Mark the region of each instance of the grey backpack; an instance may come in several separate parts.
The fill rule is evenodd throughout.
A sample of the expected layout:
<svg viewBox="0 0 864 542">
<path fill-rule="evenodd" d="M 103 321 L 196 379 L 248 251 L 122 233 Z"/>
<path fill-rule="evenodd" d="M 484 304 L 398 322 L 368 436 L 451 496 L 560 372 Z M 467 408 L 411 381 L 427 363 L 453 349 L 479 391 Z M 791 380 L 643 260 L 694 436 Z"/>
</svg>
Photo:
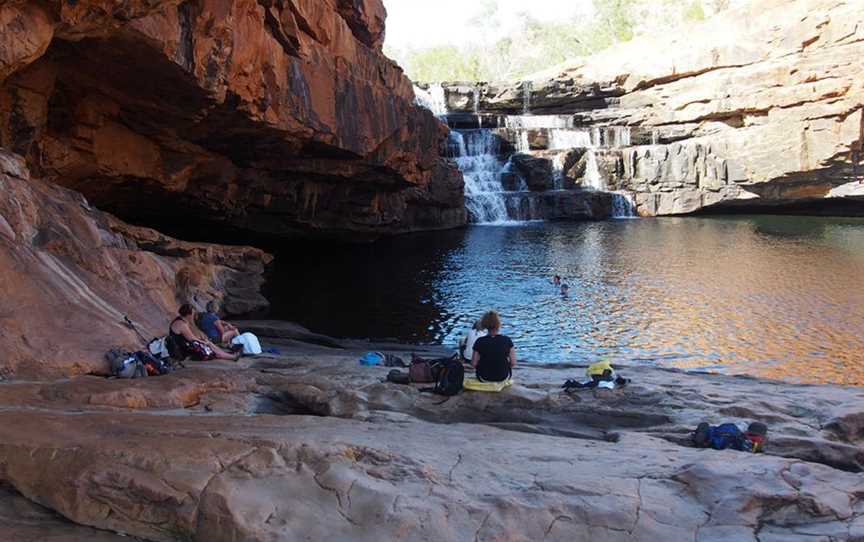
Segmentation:
<svg viewBox="0 0 864 542">
<path fill-rule="evenodd" d="M 148 376 L 146 367 L 134 353 L 130 353 L 120 349 L 115 348 L 107 352 L 105 356 L 109 366 L 112 376 L 119 378 L 135 378 Z"/>
</svg>

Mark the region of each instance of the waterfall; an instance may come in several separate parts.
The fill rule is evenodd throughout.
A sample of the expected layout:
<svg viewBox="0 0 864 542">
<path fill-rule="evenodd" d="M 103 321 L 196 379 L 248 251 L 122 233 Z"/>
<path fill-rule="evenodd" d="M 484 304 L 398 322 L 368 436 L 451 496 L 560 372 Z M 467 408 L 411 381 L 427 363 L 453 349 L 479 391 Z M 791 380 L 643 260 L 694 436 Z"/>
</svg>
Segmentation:
<svg viewBox="0 0 864 542">
<path fill-rule="evenodd" d="M 564 186 L 564 179 L 565 173 L 564 169 L 565 165 L 566 153 L 558 153 L 552 157 L 553 175 L 554 175 L 553 184 L 553 188 L 556 190 L 562 190 Z"/>
<path fill-rule="evenodd" d="M 478 86 L 474 86 L 472 90 L 473 106 L 473 112 L 477 119 L 478 125 L 478 129 L 482 129 L 482 120 L 480 114 L 480 91 Z"/>
<path fill-rule="evenodd" d="M 629 127 L 625 126 L 614 126 L 609 129 L 611 132 L 611 136 L 609 139 L 609 146 L 617 148 L 628 147 L 631 145 L 631 131 Z"/>
<path fill-rule="evenodd" d="M 589 147 L 586 151 L 586 162 L 584 178 L 585 182 L 584 187 L 599 191 L 605 191 L 607 187 L 605 182 L 600 173 L 597 161 L 595 149 Z"/>
<path fill-rule="evenodd" d="M 632 195 L 624 191 L 616 191 L 611 193 L 613 197 L 612 218 L 635 218 L 637 217 L 635 204 Z"/>
<path fill-rule="evenodd" d="M 546 129 L 550 128 L 565 129 L 573 127 L 574 121 L 572 115 L 532 115 L 528 116 L 514 115 L 509 115 L 504 118 L 505 127 L 512 130 L 531 129 Z"/>
<path fill-rule="evenodd" d="M 517 152 L 525 153 L 530 151 L 530 145 L 528 133 L 527 131 L 522 130 L 518 132 L 520 136 L 516 145 Z"/>
<path fill-rule="evenodd" d="M 436 116 L 441 117 L 447 114 L 448 112 L 444 88 L 440 83 L 433 83 L 425 90 L 418 86 L 414 86 L 415 98 L 415 103 L 432 111 Z"/>
<path fill-rule="evenodd" d="M 464 176 L 466 207 L 473 223 L 503 223 L 509 220 L 501 177 L 505 167 L 499 157 L 499 140 L 491 130 L 479 129 L 462 132 L 451 131 L 452 144 L 447 147 L 459 154 L 454 157 Z"/>
<path fill-rule="evenodd" d="M 590 133 L 582 130 L 552 129 L 549 132 L 549 150 L 560 150 L 576 148 L 588 148 L 593 147 Z"/>
<path fill-rule="evenodd" d="M 538 193 L 529 191 L 524 178 L 513 178 L 514 170 L 511 162 L 502 160 L 500 144 L 502 140 L 495 130 L 484 129 L 481 113 L 481 86 L 473 86 L 472 91 L 473 113 L 477 120 L 477 128 L 468 130 L 451 130 L 447 145 L 448 154 L 456 162 L 464 177 L 466 209 L 473 224 L 497 224 L 541 218 L 541 199 Z M 531 153 L 531 140 L 529 133 L 538 132 L 537 146 L 558 152 L 545 154 L 552 162 L 554 174 L 554 189 L 561 190 L 565 187 L 564 166 L 570 149 L 584 149 L 584 164 L 583 189 L 608 192 L 610 188 L 602 175 L 597 153 L 600 148 L 618 148 L 631 146 L 631 130 L 628 126 L 578 127 L 582 121 L 577 115 L 530 115 L 533 88 L 531 81 L 524 81 L 522 85 L 523 115 L 509 115 L 496 117 L 499 128 L 503 125 L 508 131 L 507 137 L 520 153 Z M 442 120 L 446 120 L 448 113 L 446 90 L 440 83 L 433 83 L 425 89 L 415 86 L 415 102 L 431 111 Z M 623 191 L 612 191 L 612 216 L 616 218 L 636 217 L 635 204 L 631 195 Z M 652 136 L 652 143 L 657 141 L 656 131 Z"/>
</svg>

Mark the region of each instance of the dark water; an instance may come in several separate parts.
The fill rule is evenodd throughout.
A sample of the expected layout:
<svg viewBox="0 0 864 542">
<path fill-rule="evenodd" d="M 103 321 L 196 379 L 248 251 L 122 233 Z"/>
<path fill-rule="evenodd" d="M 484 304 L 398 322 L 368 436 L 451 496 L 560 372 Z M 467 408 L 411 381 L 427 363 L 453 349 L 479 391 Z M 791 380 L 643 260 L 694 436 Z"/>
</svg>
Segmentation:
<svg viewBox="0 0 864 542">
<path fill-rule="evenodd" d="M 276 317 L 296 320 L 319 332 L 340 336 L 384 338 L 450 344 L 485 310 L 495 307 L 504 319 L 504 333 L 514 338 L 520 358 L 539 362 L 590 361 L 607 356 L 614 361 L 715 370 L 808 382 L 828 382 L 864 385 L 864 220 L 762 216 L 750 217 L 644 219 L 563 225 L 540 223 L 501 227 L 479 226 L 457 231 L 414 235 L 371 245 L 299 249 L 280 256 L 269 287 Z M 553 274 L 561 274 L 572 288 L 564 298 L 549 283 Z"/>
</svg>

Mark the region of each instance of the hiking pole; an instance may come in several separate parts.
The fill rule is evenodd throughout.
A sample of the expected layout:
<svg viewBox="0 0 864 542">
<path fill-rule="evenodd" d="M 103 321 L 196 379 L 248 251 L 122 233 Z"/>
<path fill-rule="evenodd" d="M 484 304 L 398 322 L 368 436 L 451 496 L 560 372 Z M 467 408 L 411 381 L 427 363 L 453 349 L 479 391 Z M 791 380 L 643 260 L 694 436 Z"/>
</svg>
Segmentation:
<svg viewBox="0 0 864 542">
<path fill-rule="evenodd" d="M 128 316 L 129 315 L 124 315 L 124 323 L 128 328 L 132 329 L 142 342 L 145 347 L 149 347 L 149 342 L 143 335 L 138 328 Z"/>
<path fill-rule="evenodd" d="M 124 315 L 123 323 L 129 328 L 132 329 L 142 342 L 148 354 L 150 353 L 150 341 L 147 340 L 140 331 L 137 326 L 128 316 L 129 315 Z M 177 365 L 181 368 L 185 368 L 185 364 L 181 361 L 177 361 L 175 364 L 175 369 Z"/>
</svg>

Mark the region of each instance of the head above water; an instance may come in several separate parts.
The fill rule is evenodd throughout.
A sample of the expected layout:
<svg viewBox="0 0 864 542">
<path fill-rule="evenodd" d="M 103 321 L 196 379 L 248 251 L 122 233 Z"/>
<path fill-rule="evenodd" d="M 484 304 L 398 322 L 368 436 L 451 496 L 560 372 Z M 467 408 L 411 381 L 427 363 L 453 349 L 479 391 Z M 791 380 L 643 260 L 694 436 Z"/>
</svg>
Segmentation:
<svg viewBox="0 0 864 542">
<path fill-rule="evenodd" d="M 495 333 L 500 330 L 501 324 L 500 317 L 496 311 L 492 310 L 484 314 L 480 321 L 482 329 L 489 331 L 491 333 Z"/>
<path fill-rule="evenodd" d="M 188 303 L 184 303 L 179 309 L 178 312 L 180 316 L 185 318 L 194 314 L 194 309 L 192 305 Z"/>
<path fill-rule="evenodd" d="M 208 302 L 206 306 L 207 312 L 215 314 L 218 313 L 220 306 L 219 302 L 215 300 L 212 300 Z"/>
</svg>

